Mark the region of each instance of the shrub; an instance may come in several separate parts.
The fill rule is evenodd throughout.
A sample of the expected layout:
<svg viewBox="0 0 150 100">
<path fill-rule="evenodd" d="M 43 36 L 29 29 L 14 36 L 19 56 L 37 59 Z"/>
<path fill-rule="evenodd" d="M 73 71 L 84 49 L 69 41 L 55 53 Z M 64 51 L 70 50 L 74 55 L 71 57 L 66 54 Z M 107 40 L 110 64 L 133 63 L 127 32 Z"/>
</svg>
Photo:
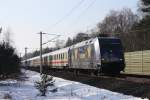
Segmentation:
<svg viewBox="0 0 150 100">
<path fill-rule="evenodd" d="M 48 77 L 48 75 L 46 74 L 42 74 L 41 76 L 41 80 L 40 81 L 36 81 L 35 83 L 35 87 L 39 90 L 41 96 L 46 96 L 47 90 L 49 85 L 50 86 L 54 86 L 54 81 L 52 76 Z M 53 90 L 50 91 L 53 92 L 58 91 L 55 89 Z"/>
</svg>

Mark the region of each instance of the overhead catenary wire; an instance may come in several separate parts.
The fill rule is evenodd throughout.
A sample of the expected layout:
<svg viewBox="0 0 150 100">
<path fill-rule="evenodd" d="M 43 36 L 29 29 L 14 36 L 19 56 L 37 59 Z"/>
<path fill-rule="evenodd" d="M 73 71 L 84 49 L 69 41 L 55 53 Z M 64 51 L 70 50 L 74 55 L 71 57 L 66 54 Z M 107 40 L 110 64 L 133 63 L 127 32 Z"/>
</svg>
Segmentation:
<svg viewBox="0 0 150 100">
<path fill-rule="evenodd" d="M 86 14 L 86 10 L 87 12 L 89 8 L 90 9 L 96 1 L 97 0 L 92 0 L 88 6 L 82 11 L 75 21 L 74 20 L 72 24 L 71 22 L 70 26 L 69 24 L 67 28 L 68 30 L 68 27 L 72 27 L 73 25 L 74 24 L 78 22 L 79 21 L 79 17 L 80 19 L 81 17 L 85 12 Z"/>
<path fill-rule="evenodd" d="M 61 36 L 62 35 L 57 35 L 57 36 L 48 41 L 44 43 L 41 44 L 44 45 L 50 42 L 56 42 L 54 40 Z"/>
<path fill-rule="evenodd" d="M 62 22 L 74 12 L 85 0 L 80 0 L 69 12 L 55 23 L 49 28 L 51 28 L 55 27 L 57 25 Z"/>
<path fill-rule="evenodd" d="M 96 1 L 97 0 L 94 0 L 91 2 L 90 3 L 84 11 L 82 11 L 82 13 L 77 17 L 77 21 L 87 10 L 88 12 L 88 8 L 89 10 L 92 6 Z M 76 21 L 75 20 L 75 22 L 76 22 Z"/>
</svg>

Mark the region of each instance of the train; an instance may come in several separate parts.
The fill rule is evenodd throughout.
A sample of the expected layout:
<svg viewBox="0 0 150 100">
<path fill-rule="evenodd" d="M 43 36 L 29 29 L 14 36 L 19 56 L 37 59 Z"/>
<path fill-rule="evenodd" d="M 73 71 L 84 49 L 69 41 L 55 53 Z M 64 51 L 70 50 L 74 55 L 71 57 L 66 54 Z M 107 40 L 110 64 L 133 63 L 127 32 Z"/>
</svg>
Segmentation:
<svg viewBox="0 0 150 100">
<path fill-rule="evenodd" d="M 101 73 L 105 73 L 118 74 L 122 71 L 124 71 L 125 67 L 124 52 L 122 44 L 120 39 L 115 37 L 95 37 L 97 38 L 92 38 L 88 40 L 84 41 L 81 42 L 68 47 L 53 51 L 42 55 L 42 65 L 45 66 L 46 66 L 51 69 L 73 70 L 78 71 L 89 71 L 97 74 Z M 22 64 L 31 67 L 39 67 L 40 65 L 40 56 L 36 56 L 38 57 L 35 57 L 28 59 L 22 61 Z"/>
</svg>

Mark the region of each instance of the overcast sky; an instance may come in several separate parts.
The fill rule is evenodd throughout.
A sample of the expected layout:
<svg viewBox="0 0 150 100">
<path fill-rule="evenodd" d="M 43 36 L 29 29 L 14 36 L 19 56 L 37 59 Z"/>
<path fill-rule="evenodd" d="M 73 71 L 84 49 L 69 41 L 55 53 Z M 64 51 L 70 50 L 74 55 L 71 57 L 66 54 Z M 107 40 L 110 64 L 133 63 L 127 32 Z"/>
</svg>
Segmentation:
<svg viewBox="0 0 150 100">
<path fill-rule="evenodd" d="M 119 10 L 126 7 L 132 9 L 132 11 L 136 12 L 137 8 L 137 4 L 138 0 L 0 0 L 0 25 L 3 27 L 4 31 L 9 28 L 13 34 L 13 39 L 16 49 L 17 47 L 18 52 L 20 52 L 24 53 L 24 48 L 27 47 L 29 48 L 29 52 L 37 48 L 39 48 L 39 35 L 35 33 L 37 33 L 41 31 L 48 33 L 57 34 L 61 34 L 62 36 L 58 39 L 64 40 L 68 37 L 74 37 L 76 33 L 80 32 L 84 32 L 91 29 L 95 27 L 97 23 L 101 21 L 109 12 L 111 10 Z M 49 40 L 54 37 L 50 35 L 47 35 L 43 36 L 43 42 Z M 49 46 L 49 47 L 53 45 L 53 43 L 50 43 L 45 46 Z"/>
</svg>

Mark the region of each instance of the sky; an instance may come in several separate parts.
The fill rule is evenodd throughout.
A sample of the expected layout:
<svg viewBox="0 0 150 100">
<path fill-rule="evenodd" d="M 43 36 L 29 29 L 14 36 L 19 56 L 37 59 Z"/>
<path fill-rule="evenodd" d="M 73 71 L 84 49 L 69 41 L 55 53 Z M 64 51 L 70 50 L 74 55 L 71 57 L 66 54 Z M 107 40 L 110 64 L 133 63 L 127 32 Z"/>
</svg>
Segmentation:
<svg viewBox="0 0 150 100">
<path fill-rule="evenodd" d="M 132 11 L 136 13 L 137 9 L 137 4 L 139 0 L 0 0 L 0 25 L 3 29 L 2 34 L 4 34 L 6 30 L 8 30 L 12 33 L 11 35 L 13 42 L 13 43 L 16 48 L 18 52 L 24 54 L 24 48 L 26 47 L 30 48 L 27 50 L 30 52 L 39 48 L 40 39 L 38 34 L 40 31 L 51 34 L 55 34 L 62 35 L 57 39 L 61 40 L 66 41 L 67 38 L 75 36 L 78 32 L 85 32 L 95 27 L 96 27 L 97 23 L 102 21 L 106 15 L 111 11 L 109 10 L 120 10 L 123 8 L 131 8 Z M 44 35 L 43 36 L 43 42 L 45 42 L 54 38 L 54 35 L 50 35 L 46 34 Z M 45 45 L 42 46 L 45 47 L 50 47 L 54 46 L 54 43 L 49 43 Z"/>
</svg>

